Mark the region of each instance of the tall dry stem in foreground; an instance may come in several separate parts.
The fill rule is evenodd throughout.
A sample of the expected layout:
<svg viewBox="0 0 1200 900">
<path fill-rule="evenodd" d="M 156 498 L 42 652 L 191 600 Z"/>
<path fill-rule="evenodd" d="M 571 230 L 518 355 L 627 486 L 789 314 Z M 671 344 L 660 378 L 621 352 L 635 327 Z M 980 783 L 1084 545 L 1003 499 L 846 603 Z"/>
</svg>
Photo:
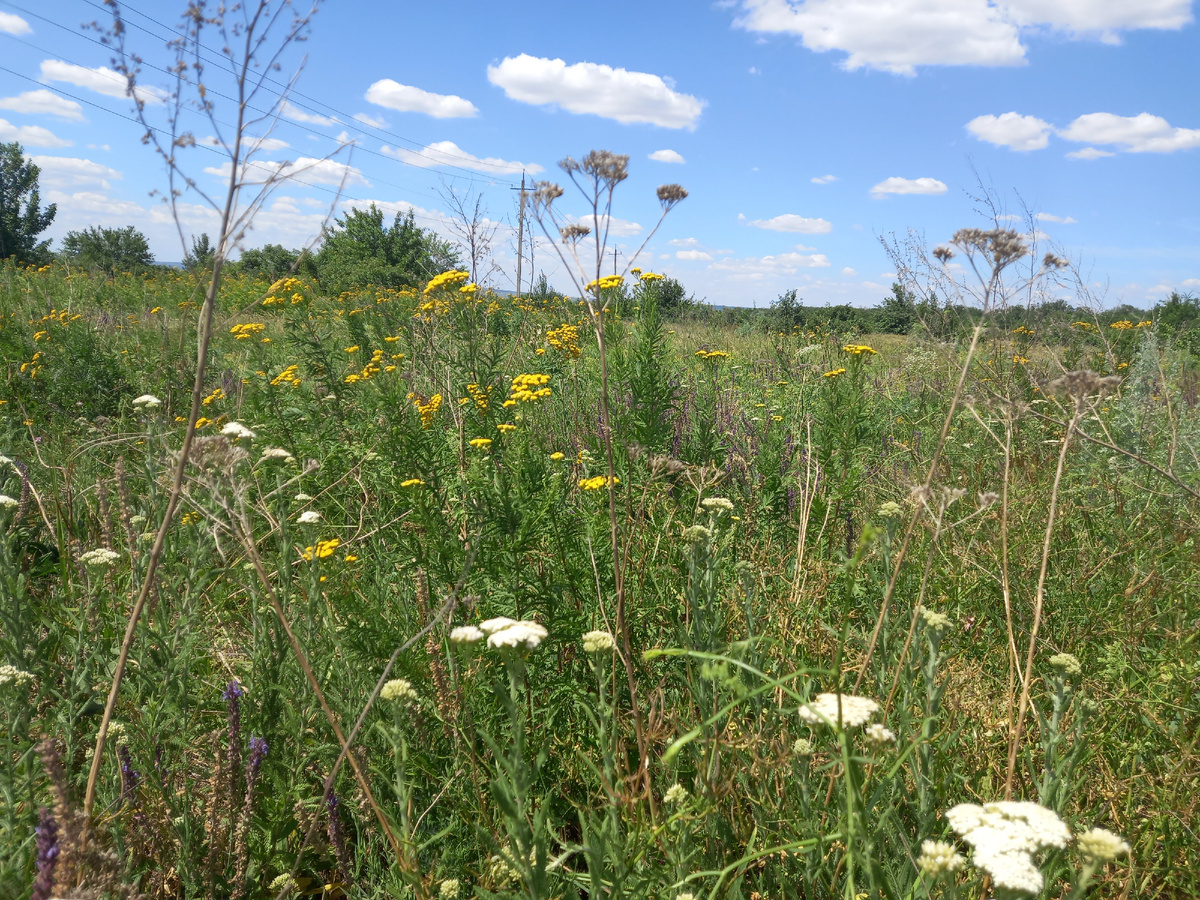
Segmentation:
<svg viewBox="0 0 1200 900">
<path fill-rule="evenodd" d="M 298 13 L 287 0 L 220 8 L 210 17 L 204 3 L 192 3 L 184 13 L 178 36 L 167 46 L 174 59 L 174 86 L 166 105 L 167 129 L 158 128 L 148 120 L 146 94 L 140 86 L 142 59 L 127 46 L 127 31 L 120 5 L 113 0 L 113 23 L 102 39 L 115 48 L 114 66 L 124 76 L 140 122 L 146 129 L 144 140 L 166 165 L 169 182 L 168 200 L 184 247 L 181 201 L 191 191 L 220 217 L 213 266 L 199 314 L 196 363 L 188 423 L 171 480 L 171 491 L 151 548 L 145 572 L 131 610 L 98 732 L 84 800 L 85 821 L 91 818 L 104 745 L 139 619 L 155 581 L 167 534 L 180 501 L 185 472 L 201 409 L 216 299 L 225 261 L 271 193 L 292 174 L 284 164 L 269 168 L 254 165 L 251 158 L 267 134 L 253 136 L 251 129 L 258 126 L 268 133 L 282 111 L 291 84 L 274 92 L 268 73 L 276 69 L 286 49 L 305 38 L 315 5 L 306 13 Z M 224 196 L 209 195 L 186 173 L 179 155 L 197 142 L 186 121 L 193 115 L 214 131 L 229 168 Z M 201 38 L 211 30 L 216 32 L 221 49 L 218 65 L 230 75 L 237 112 L 232 128 L 219 121 L 206 73 L 208 55 Z M 255 111 L 260 95 L 270 96 L 266 111 Z"/>
<path fill-rule="evenodd" d="M 579 160 L 567 156 L 559 164 L 583 197 L 589 211 L 573 222 L 569 216 L 558 216 L 553 205 L 565 193 L 559 185 L 543 181 L 537 185 L 533 195 L 534 216 L 566 268 L 579 294 L 585 301 L 597 340 L 601 374 L 600 407 L 600 437 L 605 451 L 611 548 L 616 603 L 615 620 L 620 642 L 619 655 L 625 668 L 639 750 L 639 769 L 652 810 L 655 803 L 650 783 L 648 743 L 638 698 L 628 620 L 620 522 L 616 502 L 616 476 L 610 413 L 610 379 L 605 338 L 606 314 L 611 308 L 612 294 L 670 211 L 687 197 L 687 191 L 678 184 L 661 185 L 656 191 L 662 210 L 659 220 L 627 263 L 625 271 L 606 284 L 601 272 L 609 243 L 613 198 L 616 187 L 628 177 L 628 156 L 595 149 Z M 585 261 L 580 250 L 591 245 L 592 257 Z M 598 598 L 603 609 L 603 597 Z"/>
</svg>

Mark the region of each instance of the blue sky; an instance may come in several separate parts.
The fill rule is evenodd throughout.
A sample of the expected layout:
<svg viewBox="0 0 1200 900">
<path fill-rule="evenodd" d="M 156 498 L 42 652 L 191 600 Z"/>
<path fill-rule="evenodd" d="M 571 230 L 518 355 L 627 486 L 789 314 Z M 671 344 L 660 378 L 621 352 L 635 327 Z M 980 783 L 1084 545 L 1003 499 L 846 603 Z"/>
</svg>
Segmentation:
<svg viewBox="0 0 1200 900">
<path fill-rule="evenodd" d="M 444 191 L 481 192 L 496 233 L 494 285 L 512 287 L 515 192 L 523 168 L 535 179 L 564 180 L 556 161 L 600 148 L 630 155 L 630 177 L 617 191 L 612 228 L 621 267 L 658 221 L 657 184 L 679 182 L 691 192 L 650 241 L 638 264 L 678 278 L 696 295 L 715 303 L 764 306 L 791 287 L 810 303 L 874 304 L 888 291 L 894 268 L 879 239 L 916 230 L 933 247 L 963 226 L 987 226 L 972 198 L 990 188 L 1007 214 L 1037 214 L 1038 238 L 1074 261 L 1101 302 L 1150 305 L 1174 289 L 1200 293 L 1200 104 L 1195 67 L 1200 41 L 1193 0 L 745 0 L 603 4 L 442 2 L 384 4 L 345 0 L 324 5 L 315 17 L 297 90 L 258 153 L 263 165 L 291 161 L 305 183 L 283 184 L 260 213 L 246 243 L 300 245 L 314 239 L 327 212 L 376 201 L 388 211 L 412 209 L 423 225 L 450 234 Z M 160 260 L 182 256 L 174 225 L 151 192 L 166 188 L 164 169 L 140 142 L 121 83 L 104 70 L 113 55 L 79 25 L 106 17 L 102 4 L 85 0 L 0 1 L 0 141 L 19 140 L 43 168 L 43 199 L 60 204 L 51 237 L 92 224 L 135 225 L 147 233 Z M 126 9 L 131 46 L 152 64 L 165 62 L 159 23 L 174 24 L 181 4 L 141 0 Z M 218 188 L 220 155 L 198 147 L 182 158 L 203 188 Z M 146 67 L 147 116 L 159 123 L 166 108 L 152 91 L 171 87 L 166 74 Z M 191 196 L 184 215 L 185 232 L 215 231 L 215 215 Z M 548 243 L 535 250 L 535 262 L 561 290 L 571 288 Z M 585 211 L 569 194 L 556 204 L 565 214 Z M 188 124 L 202 140 L 213 132 L 195 117 Z M 227 102 L 217 99 L 218 119 L 233 116 Z M 287 73 L 302 59 L 295 52 L 282 61 Z M 1027 230 L 1020 217 L 1004 223 Z"/>
</svg>

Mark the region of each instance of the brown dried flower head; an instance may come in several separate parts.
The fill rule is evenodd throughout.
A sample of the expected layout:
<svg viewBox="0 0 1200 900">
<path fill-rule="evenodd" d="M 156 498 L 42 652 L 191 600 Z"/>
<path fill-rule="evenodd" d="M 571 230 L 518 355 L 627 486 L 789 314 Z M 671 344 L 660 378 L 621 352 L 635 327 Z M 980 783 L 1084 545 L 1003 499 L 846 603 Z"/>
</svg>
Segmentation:
<svg viewBox="0 0 1200 900">
<path fill-rule="evenodd" d="M 561 228 L 561 236 L 564 244 L 573 243 L 577 242 L 591 233 L 591 229 L 587 226 L 579 224 L 571 224 Z"/>
<path fill-rule="evenodd" d="M 1042 264 L 1044 269 L 1048 270 L 1065 268 L 1069 265 L 1069 261 L 1049 252 L 1045 254 Z"/>
<path fill-rule="evenodd" d="M 548 208 L 554 200 L 562 196 L 564 192 L 560 186 L 554 183 L 547 181 L 541 181 L 536 184 L 532 193 L 533 201 L 535 208 Z"/>
<path fill-rule="evenodd" d="M 954 252 L 949 247 L 943 246 L 939 246 L 934 249 L 933 254 L 938 261 L 943 264 L 947 263 L 954 256 Z"/>
<path fill-rule="evenodd" d="M 1102 376 L 1091 370 L 1084 369 L 1069 372 L 1045 386 L 1045 393 L 1066 394 L 1078 400 L 1091 396 L 1102 395 L 1116 389 L 1121 383 L 1121 376 Z"/>
<path fill-rule="evenodd" d="M 977 251 L 985 255 L 994 267 L 1000 268 L 1024 256 L 1028 251 L 1022 236 L 1014 230 L 997 228 L 988 230 L 967 227 L 956 232 L 950 242 L 969 253 Z"/>
<path fill-rule="evenodd" d="M 666 184 L 657 188 L 657 196 L 665 211 L 669 210 L 688 197 L 688 191 L 678 184 Z"/>
</svg>

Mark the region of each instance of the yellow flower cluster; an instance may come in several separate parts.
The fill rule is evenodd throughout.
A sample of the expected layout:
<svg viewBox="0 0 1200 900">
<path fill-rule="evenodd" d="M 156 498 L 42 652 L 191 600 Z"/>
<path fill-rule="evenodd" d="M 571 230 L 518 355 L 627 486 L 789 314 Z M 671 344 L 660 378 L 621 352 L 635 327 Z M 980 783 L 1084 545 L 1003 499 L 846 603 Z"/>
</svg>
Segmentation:
<svg viewBox="0 0 1200 900">
<path fill-rule="evenodd" d="M 470 273 L 466 271 L 456 270 L 451 270 L 437 275 L 426 284 L 423 293 L 427 295 L 440 288 L 466 281 L 470 277 Z"/>
<path fill-rule="evenodd" d="M 293 277 L 288 277 L 274 283 L 270 288 L 267 296 L 262 302 L 263 306 L 283 305 L 289 303 L 298 304 L 304 301 L 302 281 Z"/>
<path fill-rule="evenodd" d="M 383 350 L 378 349 L 373 352 L 370 360 L 359 373 L 352 373 L 346 376 L 344 381 L 351 384 L 363 380 L 368 380 L 385 369 L 383 361 Z M 387 365 L 386 371 L 394 371 L 395 365 Z"/>
<path fill-rule="evenodd" d="M 245 339 L 250 339 L 264 330 L 266 324 L 260 323 L 244 323 L 235 325 L 230 329 L 230 333 L 238 340 Z"/>
<path fill-rule="evenodd" d="M 37 362 L 43 355 L 39 350 L 33 356 L 32 360 L 21 365 L 20 369 L 21 373 L 29 373 L 31 378 L 36 378 L 42 369 L 42 365 Z"/>
<path fill-rule="evenodd" d="M 728 358 L 730 356 L 727 352 L 718 350 L 708 351 L 700 350 L 695 353 L 696 358 L 716 361 L 717 360 Z"/>
<path fill-rule="evenodd" d="M 428 427 L 432 422 L 438 409 L 439 409 L 443 399 L 441 393 L 436 393 L 427 399 L 417 394 L 410 392 L 406 397 L 412 400 L 420 415 L 423 427 Z"/>
<path fill-rule="evenodd" d="M 644 273 L 640 273 L 639 275 L 641 282 L 646 283 L 664 279 L 665 276 L 655 273 L 648 272 Z"/>
<path fill-rule="evenodd" d="M 1089 330 L 1095 327 L 1093 323 L 1085 321 L 1075 321 L 1070 324 L 1070 328 L 1080 328 L 1084 330 Z"/>
<path fill-rule="evenodd" d="M 416 486 L 425 485 L 424 481 L 418 478 L 411 478 L 401 482 L 401 488 L 407 488 Z"/>
<path fill-rule="evenodd" d="M 488 407 L 490 400 L 490 395 L 493 390 L 493 386 L 489 385 L 486 389 L 477 384 L 468 384 L 466 388 L 470 398 L 460 398 L 460 404 L 473 400 L 480 411 L 485 411 Z"/>
<path fill-rule="evenodd" d="M 1022 356 L 1018 355 L 1014 355 L 1012 359 L 1014 364 L 1022 365 L 1027 363 L 1030 361 L 1028 359 Z"/>
<path fill-rule="evenodd" d="M 1151 327 L 1154 323 L 1150 320 L 1143 320 L 1138 322 L 1135 326 L 1135 328 Z"/>
<path fill-rule="evenodd" d="M 468 283 L 459 288 L 459 293 L 464 294 L 475 294 L 478 290 L 478 286 L 473 283 Z"/>
<path fill-rule="evenodd" d="M 217 388 L 202 400 L 202 404 L 206 406 L 210 405 L 215 402 L 220 400 L 225 399 L 226 395 L 223 389 Z"/>
<path fill-rule="evenodd" d="M 828 378 L 836 377 L 845 373 L 847 369 L 843 368 L 837 368 L 832 370 L 828 371 L 823 374 L 823 377 Z"/>
<path fill-rule="evenodd" d="M 848 344 L 843 347 L 844 352 L 854 355 L 861 355 L 865 353 L 867 354 L 876 355 L 877 351 L 868 345 L 854 344 Z"/>
<path fill-rule="evenodd" d="M 624 281 L 623 277 L 618 275 L 610 275 L 591 282 L 586 286 L 586 291 L 604 290 L 622 287 Z"/>
<path fill-rule="evenodd" d="M 589 491 L 599 490 L 609 485 L 609 477 L 601 475 L 582 479 L 578 482 L 580 488 Z M 611 481 L 613 485 L 620 483 L 618 478 L 614 476 Z"/>
<path fill-rule="evenodd" d="M 495 427 L 504 435 L 516 430 L 517 425 L 509 423 L 500 423 Z"/>
<path fill-rule="evenodd" d="M 532 402 L 552 395 L 552 390 L 547 386 L 551 376 L 544 374 L 519 374 L 513 378 L 509 398 L 503 405 L 508 407 L 520 402 Z"/>
<path fill-rule="evenodd" d="M 579 334 L 576 326 L 564 323 L 559 328 L 547 330 L 546 341 L 566 358 L 578 358 L 581 354 L 579 343 Z"/>
<path fill-rule="evenodd" d="M 1013 334 L 1033 335 L 1036 334 L 1036 331 L 1029 329 L 1024 326 L 1020 326 L 1013 330 Z"/>
<path fill-rule="evenodd" d="M 340 540 L 336 538 L 317 542 L 316 546 L 308 546 L 301 554 L 302 558 L 309 562 L 314 559 L 325 559 L 332 555 L 340 544 Z"/>
<path fill-rule="evenodd" d="M 301 383 L 301 379 L 298 373 L 299 369 L 298 364 L 292 364 L 287 367 L 270 381 L 271 386 L 279 386 L 284 383 L 288 383 L 297 388 Z"/>
<path fill-rule="evenodd" d="M 1135 328 L 1134 324 L 1128 320 L 1122 320 L 1111 323 L 1109 327 L 1112 329 L 1125 330 Z"/>
<path fill-rule="evenodd" d="M 475 449 L 485 450 L 489 448 L 493 442 L 491 438 L 484 438 L 483 437 L 471 439 L 468 443 Z"/>
</svg>

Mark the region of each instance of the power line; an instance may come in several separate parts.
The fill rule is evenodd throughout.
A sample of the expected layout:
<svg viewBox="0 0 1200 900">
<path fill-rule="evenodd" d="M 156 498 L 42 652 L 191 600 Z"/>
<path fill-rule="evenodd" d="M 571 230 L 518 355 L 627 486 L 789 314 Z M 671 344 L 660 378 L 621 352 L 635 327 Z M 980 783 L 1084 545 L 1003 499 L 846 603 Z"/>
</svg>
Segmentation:
<svg viewBox="0 0 1200 900">
<path fill-rule="evenodd" d="M 293 87 L 289 95 L 301 98 L 346 119 L 351 119 L 397 141 L 424 150 L 423 142 L 415 141 L 382 127 L 363 122 L 347 112 L 308 95 Z M 120 6 L 131 11 L 168 32 L 171 40 L 177 38 L 179 34 L 168 25 L 143 12 L 126 2 L 122 2 Z M 163 34 L 156 34 L 148 29 L 135 23 L 127 23 L 149 35 L 160 40 L 168 40 Z M 439 156 L 470 162 L 476 161 L 466 156 L 440 151 Z M 290 86 L 265 74 L 263 80 L 282 90 Z M 83 3 L 107 14 L 111 14 L 111 10 L 90 0 L 79 0 Z M 317 115 L 324 115 L 320 110 L 296 102 L 294 105 Z M 208 52 L 207 57 L 208 62 L 225 64 L 225 60 Z M 499 177 L 494 180 L 514 187 L 517 182 Z M 466 171 L 463 167 L 447 164 L 448 167 Z M 2 0 L 12 6 L 11 2 Z"/>
<path fill-rule="evenodd" d="M 70 28 L 8 0 L 0 0 L 4 5 L 17 10 L 29 16 L 40 20 L 82 39 L 111 50 L 104 42 Z M 453 176 L 487 184 L 496 184 L 511 185 L 515 183 L 498 176 L 490 178 L 482 177 L 473 171 L 449 162 L 437 164 L 442 167 L 451 169 L 465 174 Z M 392 156 L 352 142 L 358 150 L 392 163 L 398 163 L 420 171 L 429 171 L 432 175 L 431 167 L 423 166 L 408 161 L 397 156 Z M 63 58 L 62 54 L 57 53 L 11 34 L 5 34 L 8 38 L 45 54 L 56 56 L 73 65 L 89 68 L 83 64 L 72 60 Z M 288 125 L 318 137 L 336 141 L 336 137 L 312 127 L 309 123 L 305 123 L 292 119 L 287 119 Z M 409 144 L 422 150 L 427 149 L 420 143 L 374 126 L 368 126 L 401 142 Z M 142 65 L 173 77 L 174 73 L 164 67 L 143 61 Z M 438 150 L 438 156 L 450 159 L 457 159 L 466 160 L 466 157 Z M 224 100 L 236 103 L 236 99 L 211 89 L 207 92 Z M 247 105 L 247 109 L 263 117 L 269 116 L 272 112 Z M 263 80 L 284 89 L 288 85 L 264 75 Z M 166 40 L 161 36 L 133 23 L 134 27 L 157 39 Z M 124 78 L 114 75 L 109 78 L 125 87 L 127 83 Z M 319 115 L 318 111 L 300 104 L 293 105 Z M 347 118 L 354 118 L 331 107 L 327 107 L 335 112 Z M 218 57 L 214 60 L 210 58 L 209 62 L 220 63 L 226 62 Z M 305 96 L 292 89 L 291 95 L 298 96 Z M 80 0 L 92 6 L 96 6 L 85 0 Z M 353 120 L 361 125 L 366 125 L 358 120 Z M 425 194 L 431 197 L 435 195 Z"/>
<path fill-rule="evenodd" d="M 146 126 L 136 118 L 115 111 L 72 93 L 55 88 L 49 88 L 52 92 L 79 102 L 114 116 L 133 123 L 168 137 L 169 133 L 162 129 L 151 126 Z M 282 181 L 302 185 L 315 190 L 339 196 L 345 201 L 353 203 L 374 203 L 378 205 L 377 201 L 348 196 L 341 192 L 325 186 L 305 181 L 297 176 L 284 176 Z M 0 65 L 0 71 L 40 85 L 36 80 L 24 74 Z M 195 147 L 218 155 L 228 160 L 226 154 L 218 148 L 196 143 Z M 415 218 L 440 224 L 443 220 L 408 210 Z M 267 172 L 272 171 L 259 163 L 248 163 L 247 166 L 258 167 Z"/>
</svg>

